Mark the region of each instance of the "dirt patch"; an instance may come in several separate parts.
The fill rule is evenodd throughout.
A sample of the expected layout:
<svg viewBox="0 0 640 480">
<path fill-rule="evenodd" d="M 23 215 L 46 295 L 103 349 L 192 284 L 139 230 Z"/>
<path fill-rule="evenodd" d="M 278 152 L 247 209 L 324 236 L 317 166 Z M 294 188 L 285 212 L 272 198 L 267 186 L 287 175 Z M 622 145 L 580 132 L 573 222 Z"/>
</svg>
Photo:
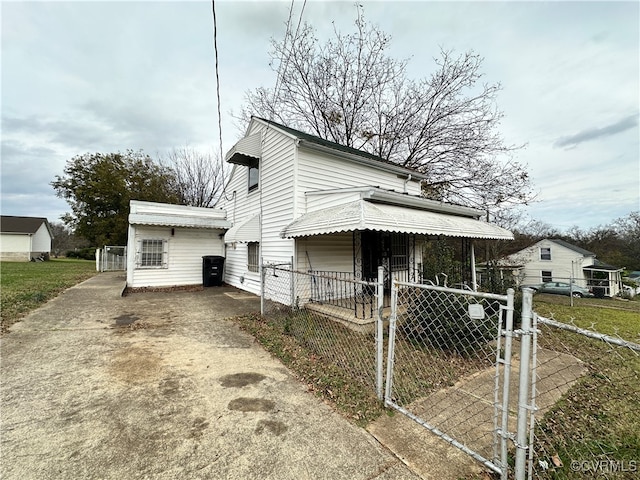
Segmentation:
<svg viewBox="0 0 640 480">
<path fill-rule="evenodd" d="M 255 430 L 255 434 L 261 434 L 265 432 L 265 431 L 274 435 L 278 436 L 286 432 L 288 428 L 283 422 L 266 420 L 260 420 Z"/>
<path fill-rule="evenodd" d="M 155 381 L 162 371 L 162 358 L 150 350 L 135 346 L 123 349 L 116 353 L 110 366 L 110 373 L 116 379 L 124 383 L 131 384 L 142 384 L 151 381 Z"/>
<path fill-rule="evenodd" d="M 260 398 L 252 398 L 243 397 L 232 400 L 228 405 L 228 409 L 245 412 L 265 412 L 274 410 L 275 406 L 275 402 L 266 399 Z"/>
<path fill-rule="evenodd" d="M 248 372 L 244 373 L 241 373 L 226 375 L 220 378 L 220 383 L 223 387 L 230 388 L 236 387 L 237 388 L 245 387 L 245 386 L 258 383 L 266 378 L 266 376 L 258 373 L 252 372 Z"/>
<path fill-rule="evenodd" d="M 129 326 L 141 318 L 137 316 L 132 314 L 123 314 L 116 317 L 115 316 L 115 321 L 117 326 Z"/>
</svg>

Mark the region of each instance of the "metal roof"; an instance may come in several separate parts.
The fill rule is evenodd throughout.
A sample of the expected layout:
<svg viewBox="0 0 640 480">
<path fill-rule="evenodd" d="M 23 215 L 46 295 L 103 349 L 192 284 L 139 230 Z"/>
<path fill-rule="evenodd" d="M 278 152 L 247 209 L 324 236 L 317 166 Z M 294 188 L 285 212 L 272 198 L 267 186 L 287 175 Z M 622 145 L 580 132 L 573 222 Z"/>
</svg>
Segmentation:
<svg viewBox="0 0 640 480">
<path fill-rule="evenodd" d="M 322 209 L 305 215 L 288 225 L 281 233 L 282 238 L 291 238 L 363 230 L 387 231 L 394 232 L 427 235 L 437 235 L 483 239 L 513 239 L 513 234 L 509 231 L 498 226 L 472 218 L 394 205 L 373 203 L 362 199 L 334 207 Z"/>
</svg>

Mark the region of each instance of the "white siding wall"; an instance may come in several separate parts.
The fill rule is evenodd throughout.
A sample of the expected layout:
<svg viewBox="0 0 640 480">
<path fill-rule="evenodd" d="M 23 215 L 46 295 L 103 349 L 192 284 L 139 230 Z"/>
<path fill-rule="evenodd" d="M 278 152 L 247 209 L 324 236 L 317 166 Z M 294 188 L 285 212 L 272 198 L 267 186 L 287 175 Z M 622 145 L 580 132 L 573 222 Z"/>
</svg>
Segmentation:
<svg viewBox="0 0 640 480">
<path fill-rule="evenodd" d="M 214 229 L 202 229 L 174 228 L 174 235 L 171 237 L 171 227 L 133 226 L 134 241 L 129 243 L 128 255 L 134 256 L 129 259 L 135 258 L 138 247 L 138 242 L 143 239 L 168 240 L 168 268 L 134 268 L 128 281 L 129 287 L 153 287 L 183 285 L 195 285 L 202 284 L 202 255 L 224 255 L 223 240 L 219 237 L 225 231 Z"/>
<path fill-rule="evenodd" d="M 32 251 L 38 253 L 50 253 L 51 249 L 51 237 L 47 228 L 45 224 L 43 223 L 36 232 L 33 237 L 32 242 Z"/>
<path fill-rule="evenodd" d="M 280 263 L 288 262 L 294 254 L 294 241 L 290 239 L 282 239 L 279 234 L 285 226 L 293 221 L 293 203 L 295 148 L 294 139 L 275 131 L 260 124 L 254 123 L 249 135 L 262 131 L 262 156 L 259 167 L 260 178 L 258 188 L 248 193 L 248 167 L 235 165 L 226 188 L 226 195 L 217 206 L 227 211 L 227 220 L 236 224 L 258 213 L 261 213 L 261 256 L 265 262 Z M 247 272 L 247 244 L 237 243 L 234 250 L 234 245 L 226 245 L 228 267 L 225 271 L 225 281 L 230 284 L 255 293 L 260 291 L 259 273 Z"/>
<path fill-rule="evenodd" d="M 1 257 L 3 260 L 24 261 L 30 261 L 30 253 L 31 237 L 26 234 L 2 234 L 0 237 L 0 247 Z"/>
<path fill-rule="evenodd" d="M 341 233 L 332 235 L 321 235 L 311 237 L 299 238 L 297 242 L 297 270 L 306 271 L 311 269 L 319 271 L 353 272 L 354 268 L 353 249 L 353 238 L 352 233 Z"/>
<path fill-rule="evenodd" d="M 528 285 L 536 284 L 542 282 L 541 275 L 541 271 L 552 271 L 552 281 L 562 281 L 567 282 L 573 276 L 577 285 L 582 286 L 586 286 L 582 269 L 584 256 L 572 250 L 547 240 L 542 240 L 517 256 L 526 262 L 524 268 L 524 278 L 521 284 Z M 551 248 L 551 260 L 540 260 L 540 248 Z M 587 263 L 591 263 L 592 259 L 588 257 Z M 572 262 L 574 263 L 572 272 Z"/>
<path fill-rule="evenodd" d="M 353 246 L 351 234 L 337 235 L 298 239 L 298 248 L 294 239 L 281 239 L 280 234 L 284 227 L 306 212 L 305 192 L 353 187 L 376 186 L 401 192 L 405 190 L 405 180 L 397 175 L 296 147 L 295 139 L 259 122 L 253 122 L 247 135 L 262 132 L 262 157 L 260 163 L 260 177 L 258 189 L 248 193 L 248 167 L 234 165 L 230 179 L 226 187 L 226 194 L 216 206 L 227 210 L 227 220 L 236 224 L 256 214 L 261 214 L 261 258 L 268 263 L 288 263 L 293 255 L 297 268 L 306 269 L 308 251 L 314 269 L 353 272 Z M 247 271 L 247 245 L 238 243 L 234 245 L 226 245 L 225 282 L 254 293 L 260 292 L 260 280 L 258 274 Z M 419 182 L 407 182 L 407 191 L 411 194 L 420 195 Z M 314 201 L 323 209 L 322 201 Z"/>
<path fill-rule="evenodd" d="M 298 152 L 298 179 L 296 216 L 304 214 L 304 192 L 310 191 L 367 186 L 378 186 L 385 189 L 389 189 L 404 193 L 405 178 L 399 178 L 396 174 L 382 171 L 374 168 L 339 159 L 339 158 L 321 154 L 314 151 L 300 148 Z M 408 181 L 407 186 L 407 193 L 414 195 L 420 195 L 420 189 L 419 182 Z"/>
</svg>

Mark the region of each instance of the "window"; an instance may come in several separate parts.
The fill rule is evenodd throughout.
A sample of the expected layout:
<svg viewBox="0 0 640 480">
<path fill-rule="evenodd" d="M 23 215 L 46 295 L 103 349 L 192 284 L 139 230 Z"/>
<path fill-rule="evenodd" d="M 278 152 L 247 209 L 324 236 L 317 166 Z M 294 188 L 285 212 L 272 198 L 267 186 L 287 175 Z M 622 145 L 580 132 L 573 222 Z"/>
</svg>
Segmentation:
<svg viewBox="0 0 640 480">
<path fill-rule="evenodd" d="M 248 256 L 247 265 L 248 271 L 253 272 L 259 272 L 259 242 L 248 242 Z"/>
<path fill-rule="evenodd" d="M 541 273 L 542 283 L 551 282 L 552 280 L 552 271 L 542 271 Z"/>
<path fill-rule="evenodd" d="M 540 259 L 543 260 L 551 260 L 551 248 L 549 247 L 541 247 L 540 252 Z"/>
<path fill-rule="evenodd" d="M 257 160 L 248 167 L 248 191 L 252 191 L 258 188 L 259 182 L 259 161 Z"/>
<path fill-rule="evenodd" d="M 144 268 L 166 268 L 166 240 L 150 239 L 144 239 L 140 241 L 140 246 L 138 262 L 138 266 Z"/>
</svg>

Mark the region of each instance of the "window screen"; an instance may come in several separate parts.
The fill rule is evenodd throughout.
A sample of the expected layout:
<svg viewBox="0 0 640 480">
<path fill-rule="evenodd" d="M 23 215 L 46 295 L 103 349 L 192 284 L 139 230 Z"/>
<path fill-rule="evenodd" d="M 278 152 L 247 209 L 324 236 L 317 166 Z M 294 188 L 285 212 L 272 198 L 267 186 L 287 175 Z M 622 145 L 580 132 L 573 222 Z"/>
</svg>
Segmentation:
<svg viewBox="0 0 640 480">
<path fill-rule="evenodd" d="M 140 259 L 140 267 L 163 267 L 164 240 L 141 240 Z"/>
</svg>

